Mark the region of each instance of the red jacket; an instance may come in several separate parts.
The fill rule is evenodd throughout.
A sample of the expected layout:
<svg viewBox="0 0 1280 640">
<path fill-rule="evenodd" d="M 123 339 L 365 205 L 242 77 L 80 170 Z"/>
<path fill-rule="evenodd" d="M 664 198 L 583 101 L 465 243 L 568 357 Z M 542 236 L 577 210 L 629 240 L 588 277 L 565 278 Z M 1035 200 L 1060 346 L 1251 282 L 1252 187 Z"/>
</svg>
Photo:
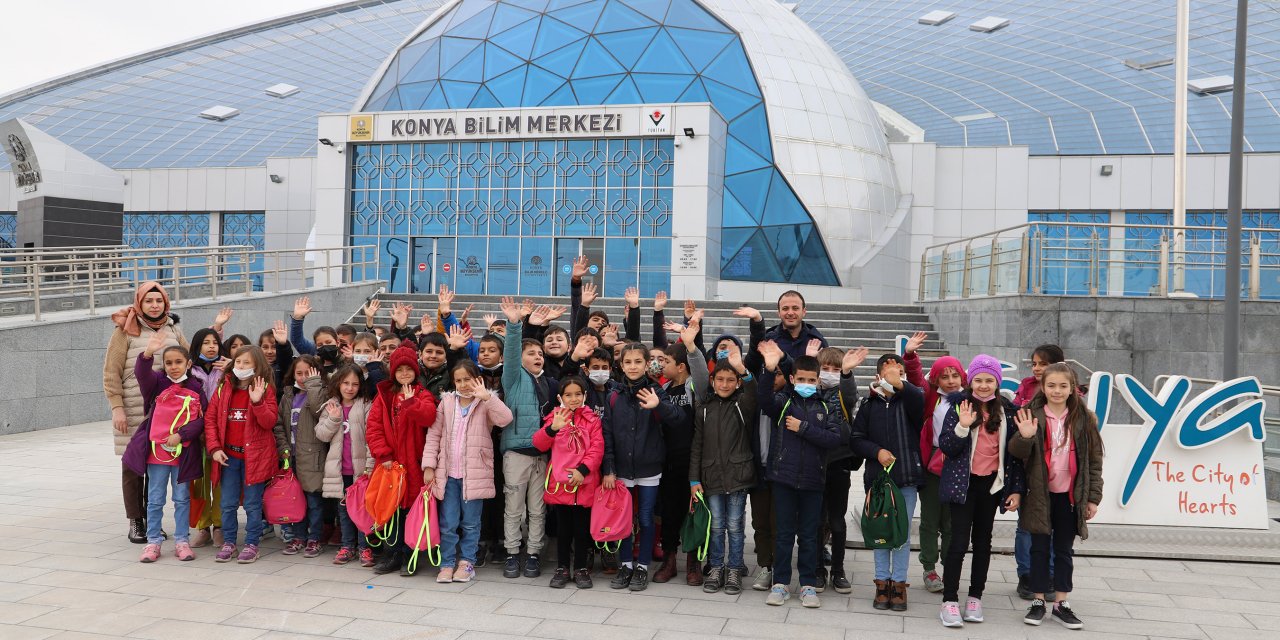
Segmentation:
<svg viewBox="0 0 1280 640">
<path fill-rule="evenodd" d="M 586 443 L 586 449 L 581 463 L 576 467 L 584 477 L 583 484 L 579 486 L 576 492 L 564 491 L 564 479 L 545 478 L 544 504 L 574 505 L 586 507 L 593 507 L 594 497 L 601 480 L 600 468 L 604 453 L 604 443 L 601 419 L 590 407 L 583 406 L 575 411 L 572 420 L 573 427 L 567 426 L 558 433 L 562 434 L 571 428 L 581 429 Z M 555 432 L 549 430 L 554 418 L 554 411 L 544 419 L 543 426 L 534 433 L 532 439 L 534 447 L 541 451 L 551 451 L 555 442 Z M 557 464 L 554 459 L 548 466 L 549 470 Z"/>
<path fill-rule="evenodd" d="M 264 483 L 277 472 L 279 457 L 273 432 L 277 416 L 277 402 L 274 389 L 272 385 L 267 388 L 260 402 L 251 404 L 246 427 L 245 485 Z M 224 377 L 215 391 L 209 403 L 205 418 L 205 442 L 210 455 L 222 450 L 227 431 L 227 418 L 235 380 Z M 216 463 L 212 465 L 211 482 L 218 487 L 223 466 Z"/>
<path fill-rule="evenodd" d="M 415 384 L 413 397 L 405 401 L 396 389 L 399 385 L 393 380 L 384 380 L 377 385 L 377 396 L 373 402 L 366 423 L 366 442 L 370 452 L 378 464 L 390 461 L 401 463 L 406 469 L 406 490 L 401 504 L 401 508 L 410 508 L 421 492 L 423 485 L 421 462 L 428 428 L 434 424 L 436 416 L 436 400 L 432 394 L 419 384 Z"/>
</svg>

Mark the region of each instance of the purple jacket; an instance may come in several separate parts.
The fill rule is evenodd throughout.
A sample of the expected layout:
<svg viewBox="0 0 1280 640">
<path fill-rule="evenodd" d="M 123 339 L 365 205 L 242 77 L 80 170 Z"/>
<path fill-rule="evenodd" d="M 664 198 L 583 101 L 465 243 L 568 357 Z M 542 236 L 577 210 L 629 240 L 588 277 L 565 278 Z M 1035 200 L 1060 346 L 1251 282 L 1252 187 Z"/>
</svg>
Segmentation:
<svg viewBox="0 0 1280 640">
<path fill-rule="evenodd" d="M 188 373 L 189 377 L 196 379 L 199 383 L 199 389 L 203 400 L 206 405 L 210 400 L 220 381 L 224 374 L 224 370 L 217 367 L 212 368 L 207 372 L 198 366 L 193 366 Z M 147 403 L 147 410 L 151 406 Z"/>
<path fill-rule="evenodd" d="M 147 416 L 135 432 L 125 450 L 122 461 L 125 466 L 138 475 L 145 475 L 150 447 L 151 416 L 156 398 L 172 384 L 164 372 L 152 370 L 153 359 L 140 354 L 136 360 L 135 373 L 144 402 L 144 409 Z M 183 449 L 178 461 L 178 482 L 187 482 L 200 478 L 203 474 L 203 453 L 204 411 L 208 405 L 202 394 L 202 382 L 189 373 L 187 378 L 181 385 L 187 389 L 201 395 L 201 416 L 178 429 L 178 433 L 183 442 L 189 442 L 191 447 Z"/>
</svg>

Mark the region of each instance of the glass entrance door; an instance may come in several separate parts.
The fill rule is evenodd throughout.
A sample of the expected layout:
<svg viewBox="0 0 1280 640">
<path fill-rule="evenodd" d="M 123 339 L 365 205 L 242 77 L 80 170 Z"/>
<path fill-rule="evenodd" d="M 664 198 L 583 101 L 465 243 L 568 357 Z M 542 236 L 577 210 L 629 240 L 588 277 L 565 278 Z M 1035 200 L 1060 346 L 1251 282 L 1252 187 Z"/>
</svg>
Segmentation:
<svg viewBox="0 0 1280 640">
<path fill-rule="evenodd" d="M 428 237 L 417 237 L 412 240 L 410 287 L 410 293 L 418 293 L 429 294 L 435 291 L 434 277 L 436 272 L 436 239 Z"/>
<path fill-rule="evenodd" d="M 604 240 L 599 238 L 564 238 L 556 240 L 556 296 L 567 296 L 571 294 L 572 264 L 577 257 L 585 255 L 588 259 L 588 274 L 582 278 L 584 283 L 595 283 L 603 296 Z"/>
</svg>

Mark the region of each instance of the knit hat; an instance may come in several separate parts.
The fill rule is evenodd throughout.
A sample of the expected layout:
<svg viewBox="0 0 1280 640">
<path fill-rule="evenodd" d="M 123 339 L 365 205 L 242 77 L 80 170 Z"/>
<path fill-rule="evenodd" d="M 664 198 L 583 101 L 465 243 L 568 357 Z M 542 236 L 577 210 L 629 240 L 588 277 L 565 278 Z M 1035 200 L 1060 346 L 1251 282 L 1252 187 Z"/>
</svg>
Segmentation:
<svg viewBox="0 0 1280 640">
<path fill-rule="evenodd" d="M 886 353 L 878 358 L 875 371 L 880 372 L 883 366 L 888 362 L 892 362 L 905 367 L 904 359 L 896 353 Z"/>
<path fill-rule="evenodd" d="M 984 373 L 992 375 L 996 380 L 997 388 L 1002 384 L 1002 368 L 999 361 L 990 355 L 980 354 L 971 361 L 968 370 L 967 380 L 971 381 L 979 374 Z"/>
<path fill-rule="evenodd" d="M 418 356 L 413 347 L 411 342 L 402 344 L 393 351 L 389 359 L 390 363 L 389 367 L 391 375 L 394 376 L 399 367 L 404 366 L 410 367 L 416 376 L 420 374 L 420 368 L 418 362 Z"/>
<path fill-rule="evenodd" d="M 743 344 L 740 338 L 735 335 L 726 333 L 719 336 L 715 341 L 711 343 L 713 348 L 720 344 L 723 340 L 729 340 L 736 344 L 741 352 L 743 348 Z M 714 352 L 710 356 L 714 358 Z"/>
</svg>

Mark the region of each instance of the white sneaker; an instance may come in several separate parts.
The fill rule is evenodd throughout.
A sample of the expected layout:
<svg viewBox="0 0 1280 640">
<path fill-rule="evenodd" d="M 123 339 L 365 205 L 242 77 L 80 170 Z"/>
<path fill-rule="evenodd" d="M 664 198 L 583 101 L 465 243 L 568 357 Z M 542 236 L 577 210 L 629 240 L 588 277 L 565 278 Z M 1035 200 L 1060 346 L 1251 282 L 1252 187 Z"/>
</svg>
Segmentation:
<svg viewBox="0 0 1280 640">
<path fill-rule="evenodd" d="M 772 584 L 773 573 L 771 568 L 767 567 L 761 567 L 757 573 L 752 586 L 753 590 L 760 591 L 769 591 Z"/>
<path fill-rule="evenodd" d="M 958 602 L 944 602 L 941 607 L 939 616 L 943 626 L 954 628 L 963 627 L 964 625 L 959 608 Z"/>
<path fill-rule="evenodd" d="M 766 601 L 766 605 L 777 606 L 782 606 L 791 596 L 786 586 L 781 584 L 774 584 L 771 589 Z"/>
<path fill-rule="evenodd" d="M 806 586 L 801 589 L 800 599 L 802 607 L 809 608 L 819 608 L 821 603 L 815 587 L 810 586 Z"/>
<path fill-rule="evenodd" d="M 973 597 L 969 597 L 966 602 L 965 610 L 963 614 L 963 620 L 967 622 L 983 622 L 983 608 L 981 600 Z"/>
</svg>

